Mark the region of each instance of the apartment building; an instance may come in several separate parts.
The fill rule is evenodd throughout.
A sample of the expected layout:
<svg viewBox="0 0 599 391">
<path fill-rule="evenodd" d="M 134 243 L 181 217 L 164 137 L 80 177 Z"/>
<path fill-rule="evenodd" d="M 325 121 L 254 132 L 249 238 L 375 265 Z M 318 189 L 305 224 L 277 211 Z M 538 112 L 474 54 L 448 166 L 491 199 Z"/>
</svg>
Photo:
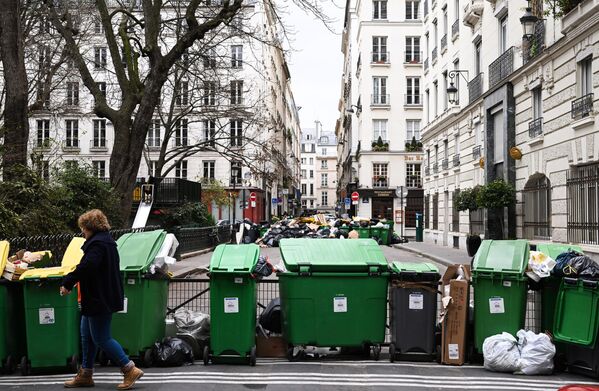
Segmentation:
<svg viewBox="0 0 599 391">
<path fill-rule="evenodd" d="M 316 204 L 318 212 L 327 213 L 335 213 L 339 204 L 337 198 L 336 188 L 337 182 L 337 141 L 334 132 L 320 130 L 316 143 Z"/>
<path fill-rule="evenodd" d="M 316 151 L 317 132 L 315 128 L 306 128 L 302 130 L 301 153 L 301 193 L 302 211 L 315 211 L 317 207 L 316 180 L 317 176 L 316 167 L 316 160 L 317 156 Z"/>
</svg>

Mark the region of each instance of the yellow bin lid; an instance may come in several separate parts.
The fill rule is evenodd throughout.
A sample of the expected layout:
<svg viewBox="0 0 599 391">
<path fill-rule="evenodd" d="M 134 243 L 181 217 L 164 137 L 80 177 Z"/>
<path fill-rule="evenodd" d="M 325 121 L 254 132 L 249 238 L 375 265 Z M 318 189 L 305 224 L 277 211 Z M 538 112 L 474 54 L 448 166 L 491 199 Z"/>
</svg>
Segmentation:
<svg viewBox="0 0 599 391">
<path fill-rule="evenodd" d="M 9 253 L 9 251 L 10 245 L 8 241 L 0 241 L 0 276 L 2 275 L 6 266 Z"/>
<path fill-rule="evenodd" d="M 83 251 L 81 248 L 85 241 L 85 239 L 81 237 L 76 237 L 71 240 L 68 246 L 63 257 L 60 267 L 55 267 L 35 269 L 27 270 L 21 275 L 20 280 L 29 279 L 41 279 L 55 277 L 61 277 L 73 271 L 80 262 L 83 255 Z"/>
</svg>

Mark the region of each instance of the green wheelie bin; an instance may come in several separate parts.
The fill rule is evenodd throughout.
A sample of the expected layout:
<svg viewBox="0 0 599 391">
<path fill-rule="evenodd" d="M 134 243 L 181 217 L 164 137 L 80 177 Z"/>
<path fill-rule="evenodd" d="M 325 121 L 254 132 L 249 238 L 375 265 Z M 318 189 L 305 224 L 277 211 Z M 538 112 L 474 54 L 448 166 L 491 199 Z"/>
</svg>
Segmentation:
<svg viewBox="0 0 599 391">
<path fill-rule="evenodd" d="M 20 367 L 23 376 L 29 375 L 33 371 L 54 368 L 66 368 L 76 373 L 78 368 L 80 341 L 80 313 L 76 291 L 64 296 L 59 296 L 59 291 L 63 277 L 75 269 L 83 256 L 82 245 L 86 239 L 77 237 L 72 239 L 65 253 L 60 267 L 43 268 L 28 270 L 21 275 L 20 280 L 23 285 L 27 353 L 21 358 Z"/>
<path fill-rule="evenodd" d="M 283 325 L 283 334 L 288 344 L 288 358 L 292 360 L 297 358 L 294 349 L 307 346 L 326 347 L 361 347 L 369 352 L 372 345 L 375 359 L 380 357 L 380 344 L 384 342 L 386 323 L 388 279 L 388 264 L 378 244 L 373 239 L 340 240 L 313 239 L 283 239 L 280 243 L 280 251 L 287 271 L 279 274 L 279 287 Z"/>
<path fill-rule="evenodd" d="M 474 291 L 474 347 L 478 353 L 482 353 L 483 342 L 487 337 L 504 332 L 516 335 L 517 331 L 524 328 L 527 299 L 527 278 L 524 274 L 529 258 L 529 243 L 525 240 L 484 240 L 473 261 L 472 280 Z"/>
<path fill-rule="evenodd" d="M 9 281 L 5 279 L 0 279 L 0 313 L 5 314 L 0 320 L 0 358 L 1 372 L 5 374 L 12 374 L 14 371 L 20 358 L 25 355 L 26 350 L 25 341 L 25 326 L 23 296 L 22 284 L 17 281 Z M 5 241 L 0 241 L 0 276 L 2 275 L 6 264 L 9 253 L 9 242 Z"/>
<path fill-rule="evenodd" d="M 155 343 L 161 341 L 164 337 L 168 296 L 169 276 L 159 272 L 151 273 L 151 266 L 164 241 L 167 233 L 163 230 L 124 234 L 117 241 L 124 292 L 124 300 L 123 311 L 114 314 L 112 320 L 112 335 L 121 345 L 126 353 L 137 360 L 145 366 L 152 366 L 152 348 Z M 99 362 L 106 365 L 107 359 L 102 351 Z"/>
<path fill-rule="evenodd" d="M 388 225 L 384 225 L 386 226 L 380 227 L 374 226 L 370 227 L 370 237 L 376 240 L 378 240 L 379 243 L 383 245 L 387 245 L 389 242 L 389 235 L 390 231 Z"/>
<path fill-rule="evenodd" d="M 209 346 L 204 347 L 203 358 L 204 364 L 207 365 L 211 359 L 213 363 L 248 363 L 253 367 L 256 363 L 256 337 L 257 297 L 256 280 L 253 275 L 260 253 L 260 248 L 256 244 L 236 245 L 220 244 L 215 250 L 210 263 L 210 308 L 211 334 Z"/>
</svg>

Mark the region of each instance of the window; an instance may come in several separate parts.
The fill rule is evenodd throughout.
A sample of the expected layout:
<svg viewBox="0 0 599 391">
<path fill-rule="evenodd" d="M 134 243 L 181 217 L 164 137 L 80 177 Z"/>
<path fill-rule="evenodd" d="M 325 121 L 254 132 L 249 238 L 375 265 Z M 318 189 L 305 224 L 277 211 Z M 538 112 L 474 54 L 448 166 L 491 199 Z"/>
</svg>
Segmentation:
<svg viewBox="0 0 599 391">
<path fill-rule="evenodd" d="M 432 219 L 433 225 L 432 229 L 434 230 L 438 230 L 438 193 L 437 193 L 433 195 L 433 217 Z"/>
<path fill-rule="evenodd" d="M 236 105 L 243 104 L 243 81 L 240 80 L 230 81 L 231 92 L 230 90 L 231 94 L 230 100 L 232 105 Z"/>
<path fill-rule="evenodd" d="M 433 90 L 432 105 L 434 118 L 436 118 L 438 115 L 438 81 L 434 81 L 433 84 Z"/>
<path fill-rule="evenodd" d="M 503 116 L 503 113 L 504 112 L 500 111 L 493 115 L 493 130 L 494 138 L 493 142 L 494 146 L 494 157 L 493 161 L 495 164 L 500 163 L 504 161 L 504 152 L 505 148 L 504 141 Z"/>
<path fill-rule="evenodd" d="M 377 63 L 388 63 L 387 42 L 387 36 L 372 36 L 373 43 L 372 58 L 372 62 Z"/>
<path fill-rule="evenodd" d="M 241 68 L 243 65 L 243 46 L 241 45 L 235 45 L 231 46 L 231 67 L 234 68 Z"/>
<path fill-rule="evenodd" d="M 38 48 L 38 65 L 40 70 L 46 69 L 50 66 L 51 62 L 52 55 L 50 46 L 44 45 L 40 45 Z"/>
<path fill-rule="evenodd" d="M 71 106 L 75 106 L 79 104 L 79 83 L 77 82 L 67 82 L 67 105 Z"/>
<path fill-rule="evenodd" d="M 188 145 L 188 119 L 185 118 L 176 120 L 175 125 L 175 147 L 186 146 Z"/>
<path fill-rule="evenodd" d="M 593 78 L 592 65 L 592 57 L 590 56 L 586 58 L 579 62 L 579 72 L 580 92 L 580 96 L 584 96 L 593 93 L 593 86 L 592 82 Z"/>
<path fill-rule="evenodd" d="M 373 19 L 387 19 L 387 0 L 374 0 L 373 3 Z"/>
<path fill-rule="evenodd" d="M 329 139 L 328 136 L 321 136 L 319 142 L 321 144 L 327 144 L 329 143 Z"/>
<path fill-rule="evenodd" d="M 93 120 L 93 147 L 99 147 L 103 148 L 106 147 L 106 120 L 102 119 Z"/>
<path fill-rule="evenodd" d="M 427 195 L 424 198 L 424 225 L 425 229 L 429 229 L 430 227 L 430 197 L 431 196 Z"/>
<path fill-rule="evenodd" d="M 321 187 L 325 187 L 324 188 L 328 187 L 328 174 L 326 173 L 322 173 L 321 176 Z"/>
<path fill-rule="evenodd" d="M 210 146 L 214 147 L 215 146 L 215 142 L 216 124 L 214 120 L 205 120 L 202 122 L 203 134 L 203 138 L 204 142 L 207 142 Z"/>
<path fill-rule="evenodd" d="M 301 164 L 304 165 L 306 164 L 306 158 L 301 158 Z"/>
<path fill-rule="evenodd" d="M 419 6 L 420 2 L 418 1 L 406 1 L 406 15 L 405 19 L 408 20 L 417 20 L 420 18 L 419 15 Z"/>
<path fill-rule="evenodd" d="M 52 33 L 53 31 L 51 22 L 47 17 L 43 17 L 40 19 L 39 26 L 39 33 L 41 34 L 48 33 Z"/>
<path fill-rule="evenodd" d="M 406 104 L 411 105 L 421 105 L 420 86 L 420 77 L 407 77 L 406 80 L 407 84 L 406 99 Z"/>
<path fill-rule="evenodd" d="M 188 81 L 179 81 L 178 83 L 177 94 L 175 97 L 175 105 L 178 106 L 187 106 L 189 103 L 189 85 Z"/>
<path fill-rule="evenodd" d="M 301 169 L 301 178 L 304 179 L 306 178 L 306 171 L 305 169 Z"/>
<path fill-rule="evenodd" d="M 443 152 L 443 157 L 444 159 L 448 159 L 449 151 L 449 146 L 448 148 L 449 143 L 448 139 L 446 139 L 443 141 L 444 145 Z"/>
<path fill-rule="evenodd" d="M 328 194 L 327 192 L 323 192 L 321 195 L 321 205 L 324 206 L 328 206 Z"/>
<path fill-rule="evenodd" d="M 416 141 L 420 141 L 420 120 L 406 120 L 406 142 L 410 142 L 415 139 Z"/>
<path fill-rule="evenodd" d="M 310 196 L 313 196 L 314 194 L 314 184 L 312 183 L 310 183 Z"/>
<path fill-rule="evenodd" d="M 307 200 L 303 199 L 302 202 L 302 208 L 306 208 L 307 206 Z"/>
<path fill-rule="evenodd" d="M 434 21 L 433 19 L 433 44 L 435 49 L 436 49 L 438 42 L 438 22 L 436 18 Z"/>
<path fill-rule="evenodd" d="M 327 154 L 327 148 L 322 148 L 321 150 L 321 154 L 322 156 L 326 156 Z"/>
<path fill-rule="evenodd" d="M 388 187 L 388 163 L 373 163 L 373 187 L 382 187 L 384 188 Z"/>
<path fill-rule="evenodd" d="M 422 188 L 421 165 L 419 164 L 406 164 L 406 186 L 413 188 Z"/>
<path fill-rule="evenodd" d="M 500 51 L 499 54 L 500 54 L 504 53 L 507 49 L 507 39 L 508 29 L 507 22 L 508 24 L 508 19 L 507 15 L 500 19 L 499 24 L 499 47 Z"/>
<path fill-rule="evenodd" d="M 314 200 L 312 200 L 314 199 L 310 200 L 310 208 L 313 208 L 314 206 Z"/>
<path fill-rule="evenodd" d="M 66 134 L 66 142 L 65 146 L 71 148 L 79 148 L 78 129 L 78 120 L 65 120 Z"/>
<path fill-rule="evenodd" d="M 571 172 L 568 173 L 566 182 L 567 194 L 567 208 L 568 212 L 567 225 L 567 241 L 571 243 L 590 244 L 595 245 L 599 245 L 599 208 L 596 207 L 599 203 L 599 194 L 597 190 L 599 187 L 599 164 L 595 163 L 589 165 L 572 167 Z"/>
<path fill-rule="evenodd" d="M 474 45 L 474 54 L 475 75 L 479 75 L 480 74 L 482 69 L 482 65 L 481 50 L 482 40 L 478 40 Z"/>
<path fill-rule="evenodd" d="M 50 144 L 50 120 L 37 120 L 37 148 L 49 148 Z"/>
<path fill-rule="evenodd" d="M 448 86 L 447 72 L 443 72 L 442 74 L 443 78 L 443 91 L 442 89 L 443 95 L 442 101 L 443 103 L 443 107 L 444 111 L 448 109 L 448 104 L 447 93 L 446 93 Z"/>
<path fill-rule="evenodd" d="M 421 58 L 420 37 L 406 37 L 406 54 L 405 63 L 421 63 Z"/>
<path fill-rule="evenodd" d="M 388 95 L 386 94 L 387 90 L 386 91 L 387 85 L 387 77 L 373 77 L 373 99 L 372 104 L 388 104 Z"/>
<path fill-rule="evenodd" d="M 448 14 L 447 7 L 446 5 L 443 9 L 443 32 L 444 36 L 446 36 L 448 32 Z"/>
<path fill-rule="evenodd" d="M 455 134 L 454 137 L 454 155 L 458 157 L 459 160 L 460 148 L 460 138 L 459 134 Z"/>
<path fill-rule="evenodd" d="M 99 90 L 101 95 L 105 98 L 106 98 L 107 94 L 107 87 L 106 82 L 96 82 L 96 84 Z"/>
<path fill-rule="evenodd" d="M 44 83 L 39 80 L 36 83 L 36 103 L 40 104 L 44 108 L 45 108 L 49 107 L 50 103 L 50 91 L 46 92 L 45 88 L 44 87 Z"/>
<path fill-rule="evenodd" d="M 457 21 L 459 20 L 460 16 L 459 12 L 460 4 L 459 5 L 460 0 L 454 0 L 454 20 Z"/>
<path fill-rule="evenodd" d="M 153 160 L 151 161 L 150 162 L 149 171 L 149 175 L 155 177 L 157 177 L 157 161 Z"/>
<path fill-rule="evenodd" d="M 378 120 L 373 120 L 373 141 L 377 141 L 379 137 L 384 141 L 387 140 L 387 124 L 388 120 L 384 119 L 376 119 Z"/>
<path fill-rule="evenodd" d="M 242 145 L 242 138 L 243 140 L 242 131 L 243 125 L 241 119 L 230 120 L 230 144 L 233 148 L 233 146 L 241 147 Z"/>
<path fill-rule="evenodd" d="M 307 185 L 306 183 L 302 183 L 301 186 L 301 193 L 302 195 L 306 195 L 307 191 Z M 304 201 L 305 203 L 305 200 Z"/>
<path fill-rule="evenodd" d="M 215 177 L 215 161 L 209 160 L 211 161 L 203 161 L 203 177 L 207 179 L 214 179 Z"/>
<path fill-rule="evenodd" d="M 242 167 L 240 162 L 236 161 L 232 161 L 231 164 L 231 184 L 240 185 L 242 182 Z M 233 169 L 235 169 L 236 176 L 233 175 L 234 171 Z"/>
<path fill-rule="evenodd" d="M 45 160 L 40 160 L 35 164 L 36 168 L 37 174 L 43 179 L 47 181 L 49 180 L 50 173 L 49 166 L 49 161 Z"/>
<path fill-rule="evenodd" d="M 311 170 L 309 172 L 309 178 L 312 179 L 314 178 L 314 172 L 315 171 Z"/>
<path fill-rule="evenodd" d="M 216 103 L 216 92 L 217 86 L 216 82 L 212 81 L 206 81 L 208 82 L 204 82 L 204 92 L 203 101 L 204 105 L 211 106 L 215 105 Z"/>
<path fill-rule="evenodd" d="M 321 163 L 321 169 L 328 169 L 328 161 L 326 160 L 322 160 Z"/>
<path fill-rule="evenodd" d="M 535 120 L 540 118 L 543 116 L 542 101 L 542 91 L 540 87 L 539 87 L 532 89 L 532 103 L 533 119 Z"/>
<path fill-rule="evenodd" d="M 99 178 L 105 178 L 106 176 L 106 162 L 102 160 L 100 161 L 92 161 L 92 168 L 94 176 L 98 177 Z"/>
<path fill-rule="evenodd" d="M 94 47 L 94 68 L 98 69 L 105 68 L 107 64 L 107 48 L 105 47 Z"/>
<path fill-rule="evenodd" d="M 528 239 L 543 239 L 547 240 L 551 238 L 551 185 L 549 179 L 543 174 L 538 174 L 531 176 L 524 186 L 523 195 L 524 208 L 523 217 L 523 223 L 524 237 Z"/>
<path fill-rule="evenodd" d="M 161 146 L 161 124 L 160 119 L 156 118 L 152 120 L 148 131 L 147 140 L 147 146 L 153 148 L 157 148 Z"/>
<path fill-rule="evenodd" d="M 177 162 L 175 166 L 175 177 L 177 178 L 186 179 L 187 177 L 187 173 L 188 163 L 185 159 L 181 161 Z"/>
<path fill-rule="evenodd" d="M 427 123 L 430 123 L 431 119 L 430 98 L 430 91 L 428 88 L 425 92 L 426 96 L 426 103 L 427 111 L 426 109 L 427 117 Z"/>
<path fill-rule="evenodd" d="M 457 209 L 457 205 L 456 201 L 459 195 L 460 191 L 459 189 L 455 189 L 452 195 L 452 231 L 455 232 L 459 232 L 460 230 L 460 225 L 459 221 L 460 219 L 459 210 Z"/>
<path fill-rule="evenodd" d="M 215 49 L 211 48 L 213 49 L 208 49 L 206 53 L 202 56 L 204 68 L 208 69 L 217 67 L 216 66 L 216 53 Z"/>
<path fill-rule="evenodd" d="M 309 164 L 312 165 L 314 164 L 314 158 L 310 157 L 312 158 L 309 158 Z"/>
<path fill-rule="evenodd" d="M 450 80 L 454 85 L 457 90 L 457 92 L 454 104 L 458 105 L 459 104 L 460 92 L 460 76 L 459 74 L 454 77 L 454 78 Z M 454 61 L 454 70 L 459 70 L 459 60 Z"/>
<path fill-rule="evenodd" d="M 99 20 L 94 22 L 94 34 L 104 34 L 105 30 L 103 25 L 101 21 L 100 22 Z"/>
</svg>

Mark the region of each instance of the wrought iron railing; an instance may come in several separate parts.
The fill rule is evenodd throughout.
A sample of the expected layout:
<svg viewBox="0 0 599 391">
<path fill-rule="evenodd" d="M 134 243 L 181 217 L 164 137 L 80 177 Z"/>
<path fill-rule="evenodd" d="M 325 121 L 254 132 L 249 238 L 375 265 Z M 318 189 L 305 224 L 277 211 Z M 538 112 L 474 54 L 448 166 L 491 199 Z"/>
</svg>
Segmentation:
<svg viewBox="0 0 599 391">
<path fill-rule="evenodd" d="M 231 225 L 220 225 L 222 226 L 202 227 L 176 227 L 168 231 L 174 234 L 179 242 L 179 246 L 177 250 L 177 254 L 183 254 L 210 248 L 222 243 L 230 242 L 231 232 Z"/>
<path fill-rule="evenodd" d="M 453 165 L 454 167 L 458 167 L 460 164 L 460 155 L 458 154 L 454 154 L 453 159 Z"/>
<path fill-rule="evenodd" d="M 372 56 L 371 58 L 372 63 L 379 64 L 386 64 L 390 63 L 390 57 L 389 52 L 372 52 Z"/>
<path fill-rule="evenodd" d="M 449 167 L 449 160 L 446 158 L 442 160 L 442 168 L 443 170 L 447 170 Z"/>
<path fill-rule="evenodd" d="M 435 63 L 437 59 L 437 47 L 433 48 L 431 56 L 432 58 L 432 62 Z"/>
<path fill-rule="evenodd" d="M 596 189 L 599 188 L 599 164 L 594 164 L 585 166 L 573 167 L 571 171 L 567 173 L 567 207 L 568 211 L 567 224 L 567 238 L 569 243 L 579 243 L 584 244 L 599 245 L 599 221 L 596 216 L 599 211 L 599 196 Z"/>
<path fill-rule="evenodd" d="M 441 49 L 442 53 L 446 48 L 447 50 L 447 34 L 445 34 L 441 39 Z"/>
<path fill-rule="evenodd" d="M 594 94 L 590 93 L 583 96 L 572 101 L 571 111 L 571 115 L 573 119 L 577 119 L 586 117 L 591 114 L 593 110 L 593 106 Z"/>
<path fill-rule="evenodd" d="M 423 65 L 425 73 L 427 70 L 428 72 L 429 64 L 429 59 L 427 59 L 429 58 L 425 59 Z"/>
<path fill-rule="evenodd" d="M 480 159 L 481 155 L 481 146 L 479 145 L 475 146 L 474 146 L 472 150 L 472 158 L 475 160 Z"/>
<path fill-rule="evenodd" d="M 491 88 L 497 85 L 510 74 L 513 72 L 514 55 L 515 49 L 514 47 L 511 47 L 503 53 L 494 61 L 489 65 L 489 87 Z"/>
<path fill-rule="evenodd" d="M 425 168 L 425 175 L 428 176 L 430 175 L 430 169 L 427 165 Z"/>
<path fill-rule="evenodd" d="M 455 21 L 452 26 L 452 37 L 457 37 L 455 36 L 459 35 L 459 20 L 455 20 Z"/>
<path fill-rule="evenodd" d="M 433 166 L 433 173 L 438 173 L 439 170 L 438 163 L 434 163 Z"/>
<path fill-rule="evenodd" d="M 483 73 L 480 73 L 475 77 L 468 83 L 469 99 L 469 103 L 471 103 L 478 99 L 482 94 L 483 90 Z"/>
<path fill-rule="evenodd" d="M 404 60 L 406 64 L 421 64 L 422 62 L 422 52 L 416 51 L 406 51 L 405 53 Z"/>
<path fill-rule="evenodd" d="M 390 95 L 386 94 L 373 94 L 371 98 L 371 104 L 374 106 L 385 106 L 390 104 Z"/>
<path fill-rule="evenodd" d="M 405 94 L 404 97 L 404 104 L 408 106 L 409 106 L 416 105 L 414 106 L 422 105 L 422 95 L 418 94 Z"/>
<path fill-rule="evenodd" d="M 529 122 L 529 136 L 531 139 L 541 135 L 543 134 L 543 118 L 541 117 Z"/>
<path fill-rule="evenodd" d="M 201 202 L 201 183 L 179 178 L 154 178 L 152 184 L 154 184 L 154 206 L 165 205 L 178 205 L 187 202 Z M 134 191 L 133 201 L 135 205 L 141 201 L 141 192 Z M 142 181 L 138 180 L 135 185 L 135 189 L 139 188 L 141 190 Z"/>
</svg>

